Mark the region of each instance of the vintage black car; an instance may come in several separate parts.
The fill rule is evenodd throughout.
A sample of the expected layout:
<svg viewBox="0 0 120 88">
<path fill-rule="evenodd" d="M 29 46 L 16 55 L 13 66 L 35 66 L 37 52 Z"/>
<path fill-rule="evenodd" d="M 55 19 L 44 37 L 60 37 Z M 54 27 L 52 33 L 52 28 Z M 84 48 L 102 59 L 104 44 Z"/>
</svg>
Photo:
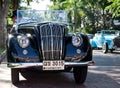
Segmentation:
<svg viewBox="0 0 120 88">
<path fill-rule="evenodd" d="M 24 10 L 18 10 L 17 12 L 17 16 L 16 29 L 15 27 L 16 32 L 8 34 L 7 43 L 7 57 L 8 65 L 11 69 L 11 79 L 12 83 L 15 83 L 19 81 L 19 73 L 21 68 L 25 68 L 24 69 L 28 68 L 33 67 L 37 68 L 38 67 L 43 71 L 48 71 L 46 72 L 53 71 L 69 71 L 73 68 L 73 71 L 75 82 L 80 84 L 85 82 L 85 81 L 87 74 L 88 67 L 89 65 L 93 65 L 94 63 L 92 60 L 92 50 L 87 35 L 82 34 L 78 33 L 77 34 L 73 33 L 70 33 L 71 28 L 69 22 L 68 24 L 67 12 L 65 11 L 60 10 L 58 11 L 54 10 L 50 11 L 42 11 L 28 10 L 22 11 Z M 22 15 L 22 18 L 19 18 L 19 14 Z"/>
</svg>

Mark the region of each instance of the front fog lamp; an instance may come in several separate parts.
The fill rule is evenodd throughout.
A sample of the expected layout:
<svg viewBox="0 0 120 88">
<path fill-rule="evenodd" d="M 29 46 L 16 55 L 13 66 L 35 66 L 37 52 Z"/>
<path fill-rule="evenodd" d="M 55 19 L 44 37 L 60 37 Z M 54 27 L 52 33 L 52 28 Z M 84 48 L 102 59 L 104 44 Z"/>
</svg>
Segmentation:
<svg viewBox="0 0 120 88">
<path fill-rule="evenodd" d="M 30 42 L 28 38 L 26 37 L 28 36 L 21 36 L 18 38 L 18 42 L 20 46 L 20 47 L 24 48 L 28 47 Z"/>
<path fill-rule="evenodd" d="M 73 36 L 72 39 L 72 44 L 77 47 L 80 46 L 81 46 L 82 42 L 82 40 L 81 36 Z"/>
</svg>

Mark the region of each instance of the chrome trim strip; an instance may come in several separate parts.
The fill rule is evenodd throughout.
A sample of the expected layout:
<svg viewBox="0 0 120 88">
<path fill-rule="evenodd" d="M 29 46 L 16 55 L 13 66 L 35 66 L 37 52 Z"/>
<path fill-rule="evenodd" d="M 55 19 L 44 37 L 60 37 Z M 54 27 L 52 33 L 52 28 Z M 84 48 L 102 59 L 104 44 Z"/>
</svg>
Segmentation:
<svg viewBox="0 0 120 88">
<path fill-rule="evenodd" d="M 34 67 L 38 67 L 36 66 L 41 67 L 43 66 L 43 63 L 41 62 L 39 63 L 8 63 L 8 67 L 13 68 L 23 68 Z M 65 62 L 65 66 L 69 66 L 73 67 L 78 66 L 87 66 L 85 65 L 90 66 L 95 65 L 95 62 L 93 61 L 89 61 L 85 62 Z"/>
</svg>

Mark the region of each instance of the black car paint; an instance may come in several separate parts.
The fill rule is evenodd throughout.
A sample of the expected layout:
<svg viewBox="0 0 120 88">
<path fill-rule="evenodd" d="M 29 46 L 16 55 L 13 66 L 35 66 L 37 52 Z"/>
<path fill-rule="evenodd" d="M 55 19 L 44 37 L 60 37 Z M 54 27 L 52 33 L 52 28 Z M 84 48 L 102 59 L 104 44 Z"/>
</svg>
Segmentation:
<svg viewBox="0 0 120 88">
<path fill-rule="evenodd" d="M 37 42 L 40 41 L 39 36 L 39 26 L 44 24 L 48 24 L 46 23 L 39 24 L 31 23 L 29 24 L 28 22 L 27 24 L 23 24 L 19 25 L 18 29 L 18 33 L 12 34 L 10 35 L 13 36 L 8 38 L 9 41 L 7 45 L 8 45 L 7 47 L 9 51 L 8 55 L 7 53 L 8 57 L 8 61 L 11 62 L 25 62 L 23 61 L 25 60 L 21 61 L 14 57 L 16 56 L 23 57 L 23 58 L 27 58 L 40 59 L 36 61 L 42 61 L 42 55 L 41 51 L 42 53 L 40 46 L 39 47 L 40 43 L 41 42 Z M 80 47 L 76 47 L 72 45 L 72 35 L 69 35 L 69 34 L 65 32 L 66 34 L 65 33 L 64 43 L 65 41 L 64 46 L 64 59 L 63 57 L 64 61 L 66 57 L 78 57 L 80 60 L 79 56 L 82 54 L 86 56 L 86 57 L 81 60 L 78 61 L 88 61 L 92 60 L 92 52 L 91 47 L 89 43 L 89 40 L 87 36 L 83 34 L 79 34 L 81 35 L 83 39 L 83 43 Z M 25 35 L 27 34 L 31 34 L 31 37 L 29 37 L 30 41 L 30 45 L 26 48 L 25 49 L 29 51 L 30 51 L 28 55 L 23 55 L 22 52 L 23 48 L 20 47 L 18 43 L 17 36 L 20 35 Z M 81 53 L 79 54 L 76 53 L 76 50 L 79 49 L 81 50 Z M 31 62 L 30 60 L 27 61 Z M 89 59 L 88 57 L 89 54 Z"/>
</svg>

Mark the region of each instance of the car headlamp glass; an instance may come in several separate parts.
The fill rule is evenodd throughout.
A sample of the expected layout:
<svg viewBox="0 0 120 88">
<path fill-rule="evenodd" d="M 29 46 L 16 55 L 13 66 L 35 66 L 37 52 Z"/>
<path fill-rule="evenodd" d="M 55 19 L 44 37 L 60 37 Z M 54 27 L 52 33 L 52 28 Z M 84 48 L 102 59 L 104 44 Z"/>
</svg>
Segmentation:
<svg viewBox="0 0 120 88">
<path fill-rule="evenodd" d="M 20 46 L 20 47 L 24 48 L 28 47 L 30 42 L 27 36 L 18 36 L 18 42 Z"/>
<path fill-rule="evenodd" d="M 77 47 L 80 46 L 81 46 L 82 42 L 82 40 L 81 36 L 73 36 L 72 39 L 72 44 Z"/>
</svg>

